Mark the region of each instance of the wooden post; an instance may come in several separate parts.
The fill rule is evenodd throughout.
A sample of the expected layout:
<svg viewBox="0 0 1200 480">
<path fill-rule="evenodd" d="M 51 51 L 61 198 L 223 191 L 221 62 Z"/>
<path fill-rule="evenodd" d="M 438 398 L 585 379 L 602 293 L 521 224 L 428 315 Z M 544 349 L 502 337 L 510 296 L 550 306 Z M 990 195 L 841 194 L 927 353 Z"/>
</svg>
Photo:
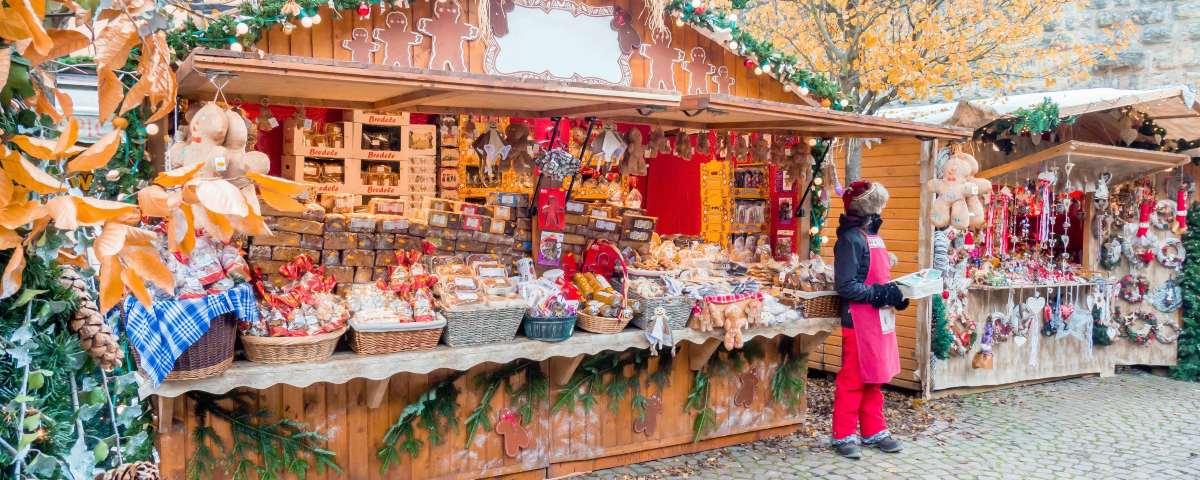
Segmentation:
<svg viewBox="0 0 1200 480">
<path fill-rule="evenodd" d="M 711 357 L 722 343 L 720 339 L 714 338 L 710 338 L 702 344 L 694 344 L 689 347 L 689 366 L 692 371 L 699 371 L 706 365 Z"/>
<path fill-rule="evenodd" d="M 554 357 L 549 360 L 550 378 L 554 385 L 559 387 L 564 386 L 568 383 L 574 372 L 584 358 L 583 354 L 572 357 Z"/>
<path fill-rule="evenodd" d="M 366 401 L 367 406 L 372 409 L 378 408 L 382 403 L 383 399 L 387 392 L 389 384 L 389 379 L 382 380 L 367 380 Z"/>
<path fill-rule="evenodd" d="M 159 434 L 169 432 L 173 423 L 173 414 L 174 398 L 166 398 L 158 395 L 154 395 L 154 404 L 157 416 L 156 425 L 156 429 Z"/>
</svg>

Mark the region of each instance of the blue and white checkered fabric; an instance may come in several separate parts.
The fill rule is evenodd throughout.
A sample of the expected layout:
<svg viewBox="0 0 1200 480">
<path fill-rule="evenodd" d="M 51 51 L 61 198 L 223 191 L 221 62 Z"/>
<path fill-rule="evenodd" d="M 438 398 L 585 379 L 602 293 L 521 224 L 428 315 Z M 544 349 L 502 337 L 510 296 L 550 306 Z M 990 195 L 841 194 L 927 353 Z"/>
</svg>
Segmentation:
<svg viewBox="0 0 1200 480">
<path fill-rule="evenodd" d="M 252 322 L 257 320 L 258 312 L 255 295 L 250 285 L 241 284 L 222 293 L 189 300 L 158 300 L 154 302 L 152 309 L 148 309 L 131 296 L 125 298 L 123 307 L 126 313 L 126 333 L 140 357 L 141 369 L 149 376 L 149 380 L 156 386 L 171 372 L 176 361 L 184 351 L 208 331 L 212 318 L 231 312 L 244 321 Z"/>
</svg>

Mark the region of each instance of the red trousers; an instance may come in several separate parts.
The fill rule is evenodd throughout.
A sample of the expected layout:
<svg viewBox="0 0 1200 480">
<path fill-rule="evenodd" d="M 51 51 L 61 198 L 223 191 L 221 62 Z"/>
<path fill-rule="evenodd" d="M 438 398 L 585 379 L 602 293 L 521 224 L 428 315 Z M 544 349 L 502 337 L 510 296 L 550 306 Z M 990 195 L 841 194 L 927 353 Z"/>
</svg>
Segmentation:
<svg viewBox="0 0 1200 480">
<path fill-rule="evenodd" d="M 834 440 L 841 440 L 854 435 L 861 425 L 861 437 L 867 439 L 887 429 L 883 411 L 884 401 L 881 384 L 866 384 L 862 383 L 857 343 L 853 329 L 842 327 L 842 367 L 837 375 L 835 383 L 832 430 Z"/>
</svg>

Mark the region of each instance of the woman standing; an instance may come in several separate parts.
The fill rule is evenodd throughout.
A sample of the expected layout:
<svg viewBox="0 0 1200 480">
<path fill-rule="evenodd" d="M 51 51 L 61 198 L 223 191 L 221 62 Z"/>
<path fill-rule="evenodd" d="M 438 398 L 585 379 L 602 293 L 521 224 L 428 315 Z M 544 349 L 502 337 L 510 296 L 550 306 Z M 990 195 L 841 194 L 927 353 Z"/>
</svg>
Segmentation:
<svg viewBox="0 0 1200 480">
<path fill-rule="evenodd" d="M 862 457 L 861 445 L 874 446 L 887 453 L 899 452 L 903 447 L 888 431 L 883 411 L 884 401 L 882 385 L 900 372 L 899 355 L 895 331 L 895 310 L 907 308 L 908 302 L 891 278 L 890 270 L 896 258 L 888 252 L 883 240 L 878 234 L 881 223 L 881 214 L 889 198 L 887 190 L 877 182 L 855 181 L 843 194 L 845 212 L 840 218 L 835 247 L 835 288 L 842 299 L 842 365 L 835 382 L 832 443 L 836 451 L 847 458 L 857 459 Z"/>
</svg>

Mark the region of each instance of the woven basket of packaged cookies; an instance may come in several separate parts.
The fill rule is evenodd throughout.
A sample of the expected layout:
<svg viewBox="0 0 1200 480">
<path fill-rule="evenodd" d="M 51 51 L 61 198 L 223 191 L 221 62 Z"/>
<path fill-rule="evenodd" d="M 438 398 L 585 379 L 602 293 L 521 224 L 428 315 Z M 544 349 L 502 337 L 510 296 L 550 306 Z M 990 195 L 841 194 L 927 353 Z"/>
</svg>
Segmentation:
<svg viewBox="0 0 1200 480">
<path fill-rule="evenodd" d="M 432 290 L 437 281 L 420 262 L 421 254 L 416 251 L 396 251 L 396 265 L 392 267 L 387 279 L 381 279 L 373 283 L 352 285 L 347 295 L 347 302 L 353 314 L 350 320 L 351 332 L 349 337 L 351 349 L 360 354 L 380 354 L 419 350 L 428 350 L 436 347 L 446 323 L 436 315 Z"/>
<path fill-rule="evenodd" d="M 435 290 L 437 294 L 437 305 L 446 323 L 443 339 L 446 344 L 454 347 L 511 341 L 515 338 L 526 309 L 526 304 L 517 291 L 517 284 L 509 275 L 508 269 L 493 255 L 476 254 L 464 258 L 452 257 L 440 258 L 433 262 L 438 281 Z"/>
</svg>

